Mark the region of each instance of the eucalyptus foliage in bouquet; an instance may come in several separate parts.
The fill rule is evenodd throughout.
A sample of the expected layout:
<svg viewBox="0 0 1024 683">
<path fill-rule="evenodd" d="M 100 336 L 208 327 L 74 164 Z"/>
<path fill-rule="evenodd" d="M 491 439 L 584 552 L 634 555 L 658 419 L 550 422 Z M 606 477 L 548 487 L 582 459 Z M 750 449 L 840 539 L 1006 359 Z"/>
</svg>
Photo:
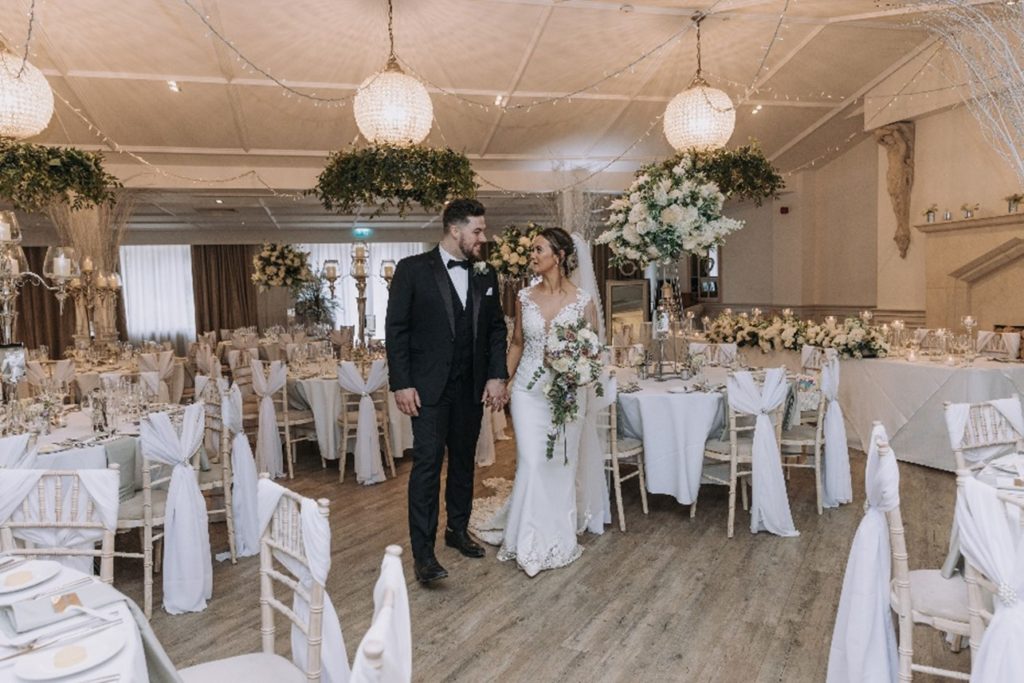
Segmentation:
<svg viewBox="0 0 1024 683">
<path fill-rule="evenodd" d="M 553 458 L 554 448 L 559 435 L 564 433 L 566 425 L 580 418 L 578 390 L 599 380 L 602 369 L 600 358 L 602 347 L 598 336 L 584 319 L 571 323 L 553 323 L 545 341 L 544 364 L 535 371 L 526 388 L 531 389 L 548 373 L 546 381 L 542 388 L 551 408 L 552 423 L 548 430 L 546 454 L 548 460 Z M 603 396 L 603 386 L 599 383 L 594 387 L 598 396 Z M 567 452 L 564 460 L 568 464 Z"/>
<path fill-rule="evenodd" d="M 743 222 L 724 217 L 721 212 L 725 197 L 716 184 L 694 170 L 691 156 L 683 156 L 678 163 L 670 167 L 654 164 L 642 168 L 625 195 L 613 201 L 610 206 L 611 213 L 607 223 L 608 229 L 597 238 L 596 243 L 610 245 L 612 263 L 619 266 L 631 263 L 643 268 L 650 262 L 667 262 L 677 260 L 683 252 L 701 253 L 722 242 L 727 235 L 742 228 Z"/>
<path fill-rule="evenodd" d="M 501 277 L 520 278 L 528 273 L 529 253 L 534 237 L 542 230 L 542 226 L 530 221 L 523 229 L 513 224 L 506 227 L 500 235 L 496 236 L 494 247 L 489 255 L 488 262 Z"/>
<path fill-rule="evenodd" d="M 252 282 L 257 285 L 260 291 L 264 291 L 270 287 L 297 287 L 309 281 L 312 275 L 309 265 L 309 253 L 296 249 L 293 245 L 264 243 L 259 251 L 252 259 L 254 271 L 251 277 Z"/>
<path fill-rule="evenodd" d="M 323 269 L 319 271 L 311 273 L 310 278 L 295 288 L 295 316 L 303 324 L 308 326 L 319 325 L 325 325 L 330 329 L 334 329 L 335 319 L 335 314 L 338 304 L 337 300 L 330 298 L 326 291 L 326 282 Z"/>
</svg>

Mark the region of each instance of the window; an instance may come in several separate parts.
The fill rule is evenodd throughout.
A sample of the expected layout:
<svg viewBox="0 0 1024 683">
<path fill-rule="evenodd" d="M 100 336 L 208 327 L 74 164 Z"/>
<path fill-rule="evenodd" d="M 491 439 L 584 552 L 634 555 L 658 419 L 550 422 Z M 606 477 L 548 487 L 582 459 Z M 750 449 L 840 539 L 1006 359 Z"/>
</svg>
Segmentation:
<svg viewBox="0 0 1024 683">
<path fill-rule="evenodd" d="M 422 242 L 391 243 L 375 243 L 367 243 L 368 256 L 367 269 L 369 273 L 367 280 L 366 297 L 367 330 L 372 332 L 372 338 L 383 339 L 388 297 L 387 285 L 380 275 L 380 265 L 383 260 L 391 260 L 396 263 L 406 257 L 426 251 Z M 339 277 L 335 284 L 335 298 L 339 305 L 336 311 L 336 326 L 355 326 L 358 330 L 355 280 L 350 275 L 353 244 L 349 243 L 332 244 L 306 244 L 299 247 L 310 252 L 310 266 L 318 271 L 328 259 L 338 260 Z"/>
<path fill-rule="evenodd" d="M 709 249 L 707 256 L 701 256 L 694 254 L 690 256 L 690 289 L 696 298 L 697 302 L 711 302 L 720 300 L 720 249 L 716 246 Z"/>
<path fill-rule="evenodd" d="M 120 250 L 120 269 L 122 278 L 128 336 L 132 342 L 149 341 L 171 341 L 179 354 L 184 354 L 188 343 L 195 339 L 195 315 L 191 257 L 191 248 L 187 245 L 123 246 Z"/>
</svg>

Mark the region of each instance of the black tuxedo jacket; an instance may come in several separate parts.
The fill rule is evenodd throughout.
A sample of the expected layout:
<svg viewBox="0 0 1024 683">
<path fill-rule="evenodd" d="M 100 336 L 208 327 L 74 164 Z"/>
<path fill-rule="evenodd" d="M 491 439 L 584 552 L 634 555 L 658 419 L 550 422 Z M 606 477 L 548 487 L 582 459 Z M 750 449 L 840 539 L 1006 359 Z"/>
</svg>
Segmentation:
<svg viewBox="0 0 1024 683">
<path fill-rule="evenodd" d="M 437 247 L 428 252 L 403 259 L 397 265 L 390 289 L 385 327 L 390 389 L 394 391 L 415 387 L 424 406 L 435 404 L 440 398 L 450 375 L 454 350 L 455 304 L 446 265 Z M 486 381 L 490 379 L 507 379 L 506 352 L 507 331 L 499 295 L 497 276 L 491 267 L 481 275 L 471 268 L 469 272 L 469 285 L 472 292 L 473 362 L 472 375 L 476 395 L 482 395 Z"/>
</svg>

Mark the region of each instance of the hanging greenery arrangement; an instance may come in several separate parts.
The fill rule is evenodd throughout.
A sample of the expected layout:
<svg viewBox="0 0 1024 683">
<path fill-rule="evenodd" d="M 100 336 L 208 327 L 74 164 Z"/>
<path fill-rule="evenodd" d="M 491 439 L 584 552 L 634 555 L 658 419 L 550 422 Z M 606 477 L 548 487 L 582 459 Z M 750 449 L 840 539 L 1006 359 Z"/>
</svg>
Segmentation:
<svg viewBox="0 0 1024 683">
<path fill-rule="evenodd" d="M 102 168 L 102 155 L 70 147 L 52 147 L 0 138 L 0 197 L 13 203 L 16 208 L 27 211 L 38 211 L 53 203 L 65 203 L 75 210 L 96 205 L 114 203 L 116 190 L 123 186 L 118 179 Z"/>
<path fill-rule="evenodd" d="M 351 213 L 361 206 L 374 206 L 371 218 L 381 214 L 391 206 L 402 216 L 414 203 L 429 211 L 439 210 L 451 198 L 475 196 L 477 187 L 471 165 L 466 156 L 450 149 L 435 149 L 419 146 L 400 146 L 385 144 L 378 144 L 359 149 L 340 150 L 331 154 L 326 167 L 319 177 L 316 186 L 307 192 L 318 197 L 326 210 L 342 213 Z"/>
<path fill-rule="evenodd" d="M 686 150 L 660 164 L 663 169 L 667 171 L 675 167 L 685 158 L 689 160 L 692 173 L 714 182 L 725 197 L 729 199 L 751 199 L 759 207 L 764 199 L 777 198 L 785 183 L 782 177 L 756 144 L 752 143 L 735 149 L 720 149 L 709 151 Z"/>
</svg>

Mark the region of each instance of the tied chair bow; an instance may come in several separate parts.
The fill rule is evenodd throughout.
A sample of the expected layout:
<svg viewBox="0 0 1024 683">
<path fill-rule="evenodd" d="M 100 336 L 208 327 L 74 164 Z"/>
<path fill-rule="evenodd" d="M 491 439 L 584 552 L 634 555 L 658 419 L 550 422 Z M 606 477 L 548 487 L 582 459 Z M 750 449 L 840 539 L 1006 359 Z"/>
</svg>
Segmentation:
<svg viewBox="0 0 1024 683">
<path fill-rule="evenodd" d="M 243 428 L 243 402 L 241 392 L 237 385 L 232 385 L 229 390 L 226 380 L 222 379 L 217 382 L 221 396 L 221 421 L 231 444 L 232 494 L 232 506 L 237 554 L 244 557 L 258 554 L 259 550 L 260 532 L 257 507 L 257 486 L 258 478 L 253 454 L 247 437 Z"/>
<path fill-rule="evenodd" d="M 735 372 L 728 378 L 728 403 L 735 411 L 756 417 L 752 446 L 752 472 L 751 530 L 753 534 L 761 530 L 766 530 L 781 536 L 799 536 L 793 523 L 788 501 L 779 448 L 774 428 L 769 417 L 770 413 L 778 409 L 785 399 L 788 391 L 784 368 L 773 368 L 766 371 L 763 385 L 759 390 L 750 372 Z"/>
<path fill-rule="evenodd" d="M 888 438 L 884 427 L 877 423 L 872 432 L 865 474 L 866 510 L 854 537 L 847 564 L 830 649 L 826 683 L 842 683 L 858 681 L 896 681 L 898 669 L 898 651 L 890 605 L 891 555 L 887 514 L 899 506 L 899 472 L 896 458 L 887 444 Z"/>
<path fill-rule="evenodd" d="M 252 371 L 253 389 L 260 400 L 256 453 L 256 457 L 259 471 L 267 472 L 274 478 L 284 476 L 283 457 L 283 450 L 277 426 L 277 416 L 273 396 L 284 388 L 287 381 L 287 366 L 280 361 L 271 361 L 265 374 L 264 365 L 260 360 L 252 359 L 250 365 Z"/>
<path fill-rule="evenodd" d="M 179 437 L 166 413 L 153 413 L 140 423 L 140 432 L 143 456 L 171 466 L 172 470 L 166 505 L 165 538 L 165 551 L 163 557 L 163 607 L 171 614 L 199 611 L 206 609 L 206 601 L 212 596 L 212 567 L 206 503 L 198 484 L 196 473 L 191 464 L 192 457 L 201 446 L 205 423 L 205 405 L 201 402 L 186 406 Z"/>
<path fill-rule="evenodd" d="M 606 370 L 598 380 L 603 389 L 603 396 L 598 396 L 594 385 L 586 387 L 586 400 L 576 480 L 577 502 L 577 533 L 586 530 L 596 534 L 604 534 L 604 524 L 611 524 L 611 507 L 605 468 L 606 443 L 602 443 L 601 431 L 598 426 L 598 419 L 601 413 L 617 400 L 617 378 Z"/>
<path fill-rule="evenodd" d="M 1024 609 L 1017 596 L 1024 594 L 1024 555 L 1020 530 L 1017 521 L 1011 519 L 1007 505 L 1001 501 L 996 489 L 972 477 L 961 477 L 957 498 L 955 516 L 960 535 L 961 548 L 969 563 L 980 570 L 997 588 L 994 614 L 985 631 L 972 662 L 971 681 L 1003 681 L 1016 680 L 1024 669 L 1024 650 L 1020 645 L 1024 640 Z M 1019 510 L 1012 510 L 1019 514 L 1024 514 Z"/>
<path fill-rule="evenodd" d="M 838 398 L 840 367 L 837 351 L 829 349 L 825 354 L 821 367 L 821 390 L 826 402 L 823 428 L 824 434 L 824 486 L 822 503 L 823 507 L 835 507 L 852 501 L 852 487 L 847 440 L 843 413 Z"/>
<path fill-rule="evenodd" d="M 321 680 L 325 683 L 347 683 L 351 675 L 340 622 L 328 592 L 323 589 L 331 566 L 331 535 L 328 519 L 313 499 L 302 498 L 299 507 L 299 526 L 302 553 L 306 562 L 291 552 L 273 549 L 273 556 L 298 579 L 302 590 L 295 590 L 292 608 L 300 623 L 310 622 L 310 605 L 306 596 L 312 596 L 314 584 L 321 588 L 323 600 L 321 645 Z M 258 525 L 261 535 L 268 531 L 286 489 L 262 476 L 258 481 Z M 304 671 L 309 671 L 307 638 L 303 629 L 293 621 L 291 632 L 292 658 L 297 667 Z"/>
<path fill-rule="evenodd" d="M 341 361 L 337 371 L 339 384 L 344 392 L 360 394 L 355 450 L 355 466 L 357 482 L 368 485 L 383 482 L 385 478 L 378 435 L 377 414 L 372 395 L 386 384 L 388 378 L 386 362 L 381 358 L 372 362 L 367 379 L 364 381 L 356 364 L 350 361 Z"/>
</svg>

